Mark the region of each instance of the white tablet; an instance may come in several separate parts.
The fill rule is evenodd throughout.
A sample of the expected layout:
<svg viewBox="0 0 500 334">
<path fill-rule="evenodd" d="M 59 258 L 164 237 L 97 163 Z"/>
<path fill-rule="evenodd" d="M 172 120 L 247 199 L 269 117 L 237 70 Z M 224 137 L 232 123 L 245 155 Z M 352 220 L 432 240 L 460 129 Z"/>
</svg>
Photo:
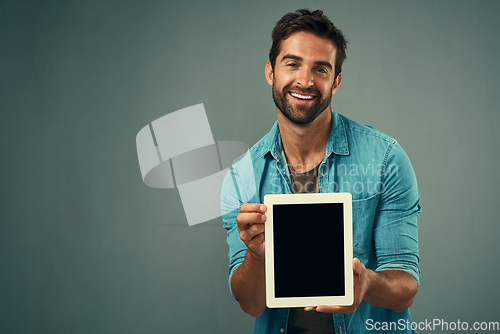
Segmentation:
<svg viewBox="0 0 500 334">
<path fill-rule="evenodd" d="M 352 263 L 353 253 L 352 230 L 352 196 L 348 193 L 312 193 L 310 194 L 286 194 L 266 195 L 263 202 L 267 207 L 265 229 L 266 305 L 270 308 L 315 306 L 322 305 L 353 305 L 353 274 Z"/>
</svg>

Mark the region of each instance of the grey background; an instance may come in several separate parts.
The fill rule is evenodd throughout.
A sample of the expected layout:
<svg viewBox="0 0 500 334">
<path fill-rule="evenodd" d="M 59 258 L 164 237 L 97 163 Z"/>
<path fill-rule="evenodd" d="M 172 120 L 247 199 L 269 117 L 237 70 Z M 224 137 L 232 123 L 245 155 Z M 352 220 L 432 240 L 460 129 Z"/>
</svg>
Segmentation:
<svg viewBox="0 0 500 334">
<path fill-rule="evenodd" d="M 177 190 L 151 189 L 142 184 L 135 147 L 135 135 L 146 124 L 170 112 L 204 102 L 215 140 L 235 140 L 251 145 L 268 131 L 275 119 L 274 107 L 264 73 L 272 26 L 284 13 L 302 7 L 321 8 L 345 33 L 350 42 L 340 90 L 334 98 L 333 109 L 357 121 L 375 126 L 398 139 L 413 161 L 421 189 L 423 211 L 420 217 L 421 287 L 411 310 L 415 321 L 438 318 L 450 321 L 498 321 L 500 232 L 498 227 L 499 145 L 499 27 L 500 2 L 496 1 L 277 1 L 268 2 L 196 1 L 0 1 L 0 333 L 250 333 L 254 320 L 240 310 L 227 288 L 227 248 L 220 218 L 188 228 Z"/>
</svg>

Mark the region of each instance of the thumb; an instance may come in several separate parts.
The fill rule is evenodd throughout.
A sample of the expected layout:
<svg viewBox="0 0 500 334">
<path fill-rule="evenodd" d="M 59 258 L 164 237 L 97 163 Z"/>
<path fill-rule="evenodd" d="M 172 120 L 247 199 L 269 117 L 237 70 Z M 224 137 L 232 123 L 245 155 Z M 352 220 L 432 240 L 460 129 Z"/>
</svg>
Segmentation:
<svg viewBox="0 0 500 334">
<path fill-rule="evenodd" d="M 353 258 L 353 271 L 355 274 L 359 274 L 362 268 L 361 267 L 361 263 L 359 259 L 357 258 Z"/>
</svg>

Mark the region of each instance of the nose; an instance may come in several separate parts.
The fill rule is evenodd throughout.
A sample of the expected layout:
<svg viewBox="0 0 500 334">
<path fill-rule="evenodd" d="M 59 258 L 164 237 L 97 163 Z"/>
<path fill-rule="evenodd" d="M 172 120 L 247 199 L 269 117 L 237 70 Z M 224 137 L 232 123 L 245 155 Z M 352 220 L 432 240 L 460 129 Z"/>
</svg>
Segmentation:
<svg viewBox="0 0 500 334">
<path fill-rule="evenodd" d="M 300 69 L 297 73 L 296 82 L 301 86 L 306 88 L 310 87 L 314 85 L 314 78 L 312 73 L 310 69 L 309 69 L 304 66 L 304 67 Z"/>
</svg>

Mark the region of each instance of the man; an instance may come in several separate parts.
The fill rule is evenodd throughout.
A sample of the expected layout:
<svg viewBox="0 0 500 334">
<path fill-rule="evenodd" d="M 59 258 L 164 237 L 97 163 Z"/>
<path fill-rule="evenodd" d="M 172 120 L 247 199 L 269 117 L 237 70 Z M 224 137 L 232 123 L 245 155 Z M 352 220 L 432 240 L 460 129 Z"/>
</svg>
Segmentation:
<svg viewBox="0 0 500 334">
<path fill-rule="evenodd" d="M 236 161 L 224 181 L 221 198 L 224 226 L 228 233 L 230 288 L 243 310 L 256 318 L 255 333 L 360 333 L 376 329 L 375 323 L 408 324 L 411 320 L 408 308 L 412 303 L 419 284 L 417 225 L 420 198 L 415 176 L 408 157 L 395 140 L 373 128 L 359 124 L 332 111 L 330 104 L 342 81 L 341 67 L 346 55 L 346 42 L 343 35 L 321 11 L 299 10 L 282 17 L 272 32 L 273 43 L 265 70 L 266 80 L 271 86 L 277 114 L 277 123 L 247 154 Z M 337 307 L 324 305 L 314 308 L 282 309 L 267 309 L 265 302 L 264 241 L 265 207 L 262 203 L 266 193 L 349 192 L 353 195 L 354 301 L 352 306 Z M 398 326 L 398 333 L 411 332 L 410 326 Z M 303 251 L 313 258 L 314 249 Z M 303 229 L 308 228 L 305 220 Z"/>
</svg>

